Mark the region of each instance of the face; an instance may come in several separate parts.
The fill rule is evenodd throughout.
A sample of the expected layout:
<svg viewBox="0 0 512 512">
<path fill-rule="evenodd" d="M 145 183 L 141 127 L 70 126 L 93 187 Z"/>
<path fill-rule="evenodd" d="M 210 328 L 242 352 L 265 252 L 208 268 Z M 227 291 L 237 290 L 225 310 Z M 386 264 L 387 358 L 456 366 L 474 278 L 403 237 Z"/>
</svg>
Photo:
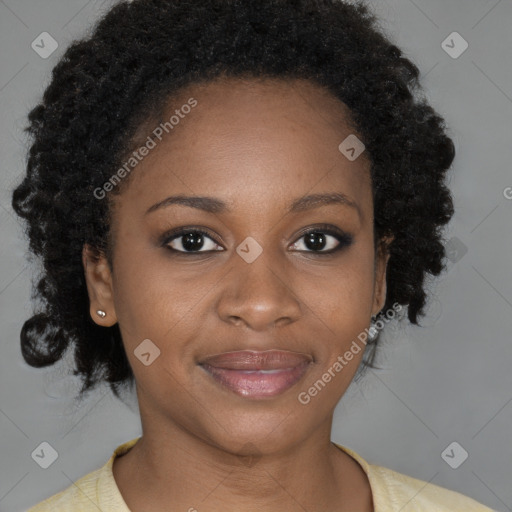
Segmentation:
<svg viewBox="0 0 512 512">
<path fill-rule="evenodd" d="M 217 81 L 192 87 L 173 99 L 161 122 L 180 110 L 180 121 L 160 140 L 153 135 L 160 121 L 146 131 L 157 143 L 137 165 L 124 192 L 116 198 L 112 221 L 114 240 L 112 273 L 103 257 L 93 262 L 83 250 L 92 317 L 100 325 L 119 323 L 127 356 L 135 375 L 143 429 L 176 427 L 227 451 L 240 453 L 246 443 L 256 444 L 262 452 L 276 450 L 304 440 L 330 423 L 334 408 L 352 380 L 363 355 L 363 349 L 341 364 L 340 359 L 369 325 L 371 315 L 379 312 L 384 306 L 386 255 L 374 250 L 370 165 L 364 153 L 351 162 L 337 147 L 354 131 L 348 126 L 348 108 L 318 85 L 305 81 Z M 192 97 L 198 102 L 192 109 L 179 109 Z M 103 320 L 94 313 L 98 308 L 108 312 Z M 208 198 L 193 203 L 189 198 Z M 317 382 L 316 391 L 308 392 Z"/>
</svg>

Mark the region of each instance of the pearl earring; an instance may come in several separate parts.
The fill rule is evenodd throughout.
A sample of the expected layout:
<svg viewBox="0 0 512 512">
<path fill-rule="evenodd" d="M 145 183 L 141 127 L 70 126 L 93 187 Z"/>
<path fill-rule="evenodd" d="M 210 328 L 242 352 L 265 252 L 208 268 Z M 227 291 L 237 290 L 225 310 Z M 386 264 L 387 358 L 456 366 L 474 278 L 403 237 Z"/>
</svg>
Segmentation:
<svg viewBox="0 0 512 512">
<path fill-rule="evenodd" d="M 98 316 L 101 316 L 99 317 L 104 318 L 106 316 L 106 312 L 102 310 L 97 310 L 96 312 Z"/>
</svg>

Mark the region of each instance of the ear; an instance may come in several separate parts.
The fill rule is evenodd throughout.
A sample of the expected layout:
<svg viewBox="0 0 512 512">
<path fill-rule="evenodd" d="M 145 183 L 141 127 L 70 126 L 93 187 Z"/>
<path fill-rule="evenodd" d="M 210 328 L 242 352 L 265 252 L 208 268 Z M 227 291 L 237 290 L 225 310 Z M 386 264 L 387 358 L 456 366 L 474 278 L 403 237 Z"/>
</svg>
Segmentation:
<svg viewBox="0 0 512 512">
<path fill-rule="evenodd" d="M 90 305 L 90 315 L 94 322 L 100 326 L 109 327 L 113 325 L 117 322 L 117 317 L 115 311 L 113 296 L 112 277 L 108 262 L 104 254 L 97 249 L 93 248 L 87 244 L 84 244 L 82 252 L 82 259 Z M 107 314 L 102 318 L 97 313 L 98 309 L 103 311 Z"/>
<path fill-rule="evenodd" d="M 388 251 L 389 246 L 393 240 L 395 236 L 387 236 L 389 237 L 384 237 L 380 240 L 376 257 L 375 268 L 374 295 L 374 302 L 372 310 L 372 315 L 376 315 L 381 311 L 385 304 L 386 300 L 386 275 L 387 265 L 390 255 Z"/>
</svg>

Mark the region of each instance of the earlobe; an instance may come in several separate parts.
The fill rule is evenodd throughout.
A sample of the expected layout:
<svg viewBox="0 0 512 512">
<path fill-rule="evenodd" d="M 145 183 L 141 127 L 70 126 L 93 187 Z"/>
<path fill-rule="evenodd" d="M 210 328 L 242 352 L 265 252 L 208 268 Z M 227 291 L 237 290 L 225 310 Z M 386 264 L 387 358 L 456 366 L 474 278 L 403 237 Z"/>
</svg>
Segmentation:
<svg viewBox="0 0 512 512">
<path fill-rule="evenodd" d="M 104 254 L 97 249 L 85 243 L 82 252 L 82 260 L 89 299 L 90 307 L 90 314 L 93 321 L 100 326 L 109 327 L 117 323 L 117 317 L 115 311 L 113 296 L 112 275 L 108 263 Z"/>
</svg>

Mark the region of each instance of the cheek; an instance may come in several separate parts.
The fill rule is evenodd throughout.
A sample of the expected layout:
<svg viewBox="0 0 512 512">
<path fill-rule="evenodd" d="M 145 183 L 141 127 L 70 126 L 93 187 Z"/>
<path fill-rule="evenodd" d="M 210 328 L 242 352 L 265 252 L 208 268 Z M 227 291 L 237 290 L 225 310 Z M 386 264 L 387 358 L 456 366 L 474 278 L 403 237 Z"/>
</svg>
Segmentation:
<svg viewBox="0 0 512 512">
<path fill-rule="evenodd" d="M 358 249 L 344 255 L 339 264 L 331 267 L 321 278 L 307 275 L 303 279 L 307 280 L 308 294 L 308 301 L 313 312 L 322 319 L 336 332 L 347 332 L 357 328 L 366 327 L 373 302 L 374 268 L 373 254 L 370 247 L 361 244 Z"/>
<path fill-rule="evenodd" d="M 334 400 L 338 400 L 356 372 L 364 353 L 365 345 L 358 337 L 368 328 L 373 300 L 373 281 L 374 275 L 372 245 L 367 245 L 364 250 L 351 253 L 332 273 L 331 277 L 322 281 L 321 286 L 317 285 L 314 296 L 310 296 L 310 300 L 314 305 L 312 309 L 312 318 L 318 329 L 316 332 L 320 341 L 316 346 L 316 351 L 320 365 L 315 379 L 321 378 L 324 372 L 331 371 L 325 377 L 333 380 L 335 384 L 329 387 L 328 395 Z"/>
<path fill-rule="evenodd" d="M 169 335 L 170 330 L 177 326 L 179 330 L 182 322 L 201 298 L 200 289 L 196 286 L 190 286 L 190 283 L 184 283 L 177 271 L 177 267 L 159 251 L 151 250 L 138 250 L 134 245 L 126 257 L 118 257 L 115 263 L 114 283 L 114 295 L 116 312 L 120 326 L 127 334 L 124 342 L 135 343 L 139 340 L 147 338 L 162 339 Z M 195 278 L 196 283 L 202 281 Z"/>
</svg>

